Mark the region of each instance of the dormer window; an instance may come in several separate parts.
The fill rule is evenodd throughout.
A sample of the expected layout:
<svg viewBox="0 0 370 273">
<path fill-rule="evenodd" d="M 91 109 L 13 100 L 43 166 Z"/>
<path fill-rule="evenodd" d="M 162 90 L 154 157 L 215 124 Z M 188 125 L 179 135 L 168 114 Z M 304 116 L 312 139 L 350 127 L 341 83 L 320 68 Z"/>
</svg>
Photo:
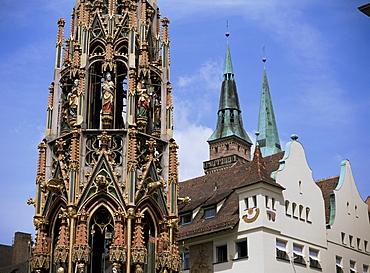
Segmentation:
<svg viewBox="0 0 370 273">
<path fill-rule="evenodd" d="M 204 213 L 205 219 L 207 219 L 215 217 L 216 213 L 216 209 L 215 206 L 211 206 L 213 207 L 208 207 L 204 209 Z"/>
<path fill-rule="evenodd" d="M 184 225 L 192 223 L 191 222 L 191 213 L 189 213 L 191 212 L 180 215 L 180 225 Z"/>
</svg>

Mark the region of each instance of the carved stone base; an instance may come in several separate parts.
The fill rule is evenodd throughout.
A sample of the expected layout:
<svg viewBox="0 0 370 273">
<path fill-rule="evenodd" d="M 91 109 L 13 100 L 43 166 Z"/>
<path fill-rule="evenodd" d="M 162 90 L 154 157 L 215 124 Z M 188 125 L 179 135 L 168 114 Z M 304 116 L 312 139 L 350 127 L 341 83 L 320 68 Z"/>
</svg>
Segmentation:
<svg viewBox="0 0 370 273">
<path fill-rule="evenodd" d="M 137 118 L 137 126 L 139 131 L 141 132 L 145 132 L 145 131 L 147 124 L 147 117 L 141 117 L 141 116 Z"/>
<path fill-rule="evenodd" d="M 152 134 L 154 137 L 160 138 L 161 133 L 160 129 L 153 129 Z"/>
<path fill-rule="evenodd" d="M 34 253 L 31 259 L 31 266 L 34 271 L 45 269 L 49 269 L 49 253 L 41 252 L 37 252 L 39 253 Z"/>
<path fill-rule="evenodd" d="M 135 264 L 147 264 L 147 249 L 143 246 L 133 246 L 132 249 L 132 254 L 131 252 L 132 259 L 132 263 Z"/>
<path fill-rule="evenodd" d="M 126 262 L 126 249 L 124 245 L 111 245 L 110 248 L 110 254 L 109 258 L 111 262 L 118 263 L 122 263 Z"/>
<path fill-rule="evenodd" d="M 90 257 L 90 247 L 86 244 L 76 244 L 73 249 L 72 258 L 73 262 L 78 263 L 89 263 Z"/>
<path fill-rule="evenodd" d="M 105 129 L 110 129 L 112 128 L 113 120 L 113 116 L 111 112 L 103 112 L 102 115 L 102 119 L 101 117 L 102 123 L 102 128 Z"/>
<path fill-rule="evenodd" d="M 69 248 L 66 246 L 59 246 L 61 245 L 57 246 L 54 252 L 54 263 L 56 264 L 67 263 L 68 258 L 69 254 Z"/>
</svg>

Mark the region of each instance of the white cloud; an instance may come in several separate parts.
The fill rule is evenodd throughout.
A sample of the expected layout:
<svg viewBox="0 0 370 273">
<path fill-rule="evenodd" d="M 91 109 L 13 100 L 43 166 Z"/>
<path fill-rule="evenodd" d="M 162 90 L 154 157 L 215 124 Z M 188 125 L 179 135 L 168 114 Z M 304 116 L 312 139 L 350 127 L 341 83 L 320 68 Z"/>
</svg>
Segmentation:
<svg viewBox="0 0 370 273">
<path fill-rule="evenodd" d="M 179 177 L 180 181 L 183 181 L 192 178 L 200 176 L 204 174 L 202 166 L 202 162 L 209 159 L 208 150 L 207 140 L 212 133 L 213 129 L 200 125 L 191 124 L 185 128 L 176 130 L 174 132 L 174 136 L 176 141 L 180 148 L 178 151 L 179 160 L 180 164 L 179 169 Z"/>
</svg>

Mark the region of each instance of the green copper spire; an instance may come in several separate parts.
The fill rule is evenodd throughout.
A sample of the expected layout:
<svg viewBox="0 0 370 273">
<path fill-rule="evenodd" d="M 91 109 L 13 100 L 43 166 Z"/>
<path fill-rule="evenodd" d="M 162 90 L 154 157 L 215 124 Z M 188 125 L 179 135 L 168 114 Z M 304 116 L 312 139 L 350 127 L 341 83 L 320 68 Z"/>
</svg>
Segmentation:
<svg viewBox="0 0 370 273">
<path fill-rule="evenodd" d="M 280 140 L 279 139 L 274 112 L 267 78 L 266 69 L 264 68 L 262 89 L 258 125 L 257 141 L 260 147 L 263 156 L 265 157 L 276 153 L 281 152 Z M 263 62 L 267 61 L 263 58 Z"/>
<path fill-rule="evenodd" d="M 230 79 L 233 78 L 234 74 L 232 63 L 232 61 L 228 41 L 227 39 L 226 49 L 226 53 L 224 65 L 224 80 L 226 76 L 227 77 L 231 77 L 226 79 Z"/>
<path fill-rule="evenodd" d="M 228 41 L 226 47 L 226 53 L 224 65 L 224 72 L 219 106 L 218 113 L 218 118 L 216 130 L 213 133 L 208 140 L 207 142 L 231 136 L 236 136 L 248 142 L 248 143 L 252 143 L 249 137 L 245 131 L 243 125 L 236 84 L 234 80 L 234 75 L 230 51 Z"/>
</svg>

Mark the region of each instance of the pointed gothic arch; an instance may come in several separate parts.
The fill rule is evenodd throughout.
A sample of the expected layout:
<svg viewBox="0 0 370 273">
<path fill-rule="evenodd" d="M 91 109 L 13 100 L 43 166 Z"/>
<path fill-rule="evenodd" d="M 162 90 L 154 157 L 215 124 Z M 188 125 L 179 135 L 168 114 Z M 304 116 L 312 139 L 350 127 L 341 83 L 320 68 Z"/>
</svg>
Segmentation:
<svg viewBox="0 0 370 273">
<path fill-rule="evenodd" d="M 152 211 L 149 207 L 147 207 L 143 209 L 142 213 L 144 217 L 142 220 L 144 239 L 144 244 L 147 249 L 148 258 L 147 260 L 147 264 L 145 264 L 143 268 L 144 272 L 155 272 L 155 268 L 156 254 L 157 244 L 159 237 L 159 222 L 157 221 L 155 216 Z"/>
<path fill-rule="evenodd" d="M 111 207 L 106 204 L 107 203 L 100 202 L 99 205 L 94 206 L 91 211 L 88 221 L 88 243 L 91 250 L 90 255 L 90 260 L 91 262 L 88 271 L 90 273 L 97 273 L 104 272 L 112 266 L 109 260 L 109 247 L 112 241 L 112 237 L 114 232 L 114 212 Z"/>
</svg>

